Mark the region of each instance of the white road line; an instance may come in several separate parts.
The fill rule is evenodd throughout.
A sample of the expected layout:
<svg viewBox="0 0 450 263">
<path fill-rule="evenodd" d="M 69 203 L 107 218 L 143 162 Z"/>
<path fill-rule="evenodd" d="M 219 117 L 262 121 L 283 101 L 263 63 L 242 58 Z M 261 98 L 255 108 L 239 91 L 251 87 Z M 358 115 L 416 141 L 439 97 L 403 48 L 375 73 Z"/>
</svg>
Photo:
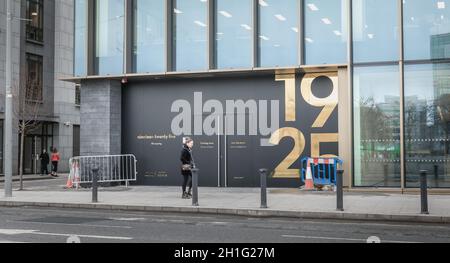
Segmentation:
<svg viewBox="0 0 450 263">
<path fill-rule="evenodd" d="M 143 221 L 146 219 L 144 218 L 109 218 L 109 220 L 118 221 Z"/>
<path fill-rule="evenodd" d="M 333 240 L 350 241 L 367 242 L 367 239 L 357 239 L 349 238 L 329 237 L 322 237 L 310 236 L 290 235 L 282 235 L 283 238 L 293 238 L 310 239 L 329 240 Z M 414 242 L 402 241 L 382 240 L 382 243 L 412 243 L 410 244 L 421 243 L 419 242 Z"/>
<path fill-rule="evenodd" d="M 117 226 L 101 225 L 97 225 L 81 224 L 77 224 L 59 223 L 42 222 L 32 221 L 19 221 L 7 220 L 7 222 L 11 223 L 22 224 L 20 223 L 29 224 L 33 224 L 52 225 L 56 225 L 73 226 L 92 227 L 111 228 L 132 229 L 131 228 L 133 227 L 127 226 Z"/>
<path fill-rule="evenodd" d="M 80 238 L 87 238 L 100 239 L 119 240 L 131 240 L 134 238 L 126 237 L 107 236 L 91 235 L 68 234 L 50 233 L 40 232 L 32 233 L 32 234 L 41 235 L 58 236 L 62 236 L 67 237 L 76 236 Z"/>
<path fill-rule="evenodd" d="M 390 227 L 407 228 L 411 228 L 415 226 L 420 225 L 421 228 L 429 228 L 434 229 L 438 228 L 443 229 L 450 229 L 450 227 L 446 225 L 432 225 L 422 224 L 419 222 L 416 223 L 412 222 L 408 222 L 407 224 L 403 225 L 393 224 L 388 222 L 384 224 L 385 223 L 363 222 L 356 223 L 352 222 L 329 222 L 309 221 L 299 221 L 298 223 L 302 223 L 317 225 L 348 225 L 355 226 L 353 225 L 362 226 L 360 225 L 369 226 L 375 226 Z M 284 220 L 273 220 L 272 222 L 282 223 L 286 223 L 286 221 Z"/>
<path fill-rule="evenodd" d="M 62 236 L 67 237 L 76 236 L 80 238 L 88 238 L 99 239 L 120 240 L 131 240 L 134 238 L 126 237 L 109 236 L 91 235 L 87 235 L 69 234 L 55 233 L 39 232 L 39 230 L 34 230 L 14 229 L 0 229 L 0 234 L 9 235 L 19 235 L 30 234 L 37 235 L 58 236 Z"/>
</svg>

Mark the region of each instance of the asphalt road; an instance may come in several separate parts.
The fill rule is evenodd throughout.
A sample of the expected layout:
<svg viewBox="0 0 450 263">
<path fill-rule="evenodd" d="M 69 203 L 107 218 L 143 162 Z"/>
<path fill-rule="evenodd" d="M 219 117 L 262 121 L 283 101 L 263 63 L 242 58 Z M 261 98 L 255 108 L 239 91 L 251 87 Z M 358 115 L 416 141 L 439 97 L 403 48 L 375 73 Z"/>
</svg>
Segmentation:
<svg viewBox="0 0 450 263">
<path fill-rule="evenodd" d="M 66 243 L 69 238 L 84 243 L 136 242 L 143 243 L 203 243 L 207 242 L 224 243 L 305 243 L 337 242 L 366 243 L 369 237 L 376 236 L 383 242 L 441 242 L 450 243 L 450 225 L 410 224 L 400 223 L 396 224 L 388 223 L 352 222 L 313 220 L 257 218 L 247 218 L 241 217 L 180 214 L 169 213 L 165 214 L 147 213 L 109 212 L 86 210 L 19 208 L 0 208 L 0 242 Z"/>
</svg>

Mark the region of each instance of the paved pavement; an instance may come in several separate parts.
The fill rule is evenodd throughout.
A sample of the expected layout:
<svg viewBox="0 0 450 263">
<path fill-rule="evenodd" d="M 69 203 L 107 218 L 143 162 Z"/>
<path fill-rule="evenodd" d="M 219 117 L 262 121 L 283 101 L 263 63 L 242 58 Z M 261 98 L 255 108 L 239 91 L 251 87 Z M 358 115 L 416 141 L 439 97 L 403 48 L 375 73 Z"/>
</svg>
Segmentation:
<svg viewBox="0 0 450 263">
<path fill-rule="evenodd" d="M 251 244 L 266 243 L 333 243 L 337 242 L 366 243 L 369 237 L 378 237 L 382 243 L 433 242 L 450 242 L 450 225 L 414 224 L 405 224 L 320 220 L 310 220 L 278 218 L 260 218 L 214 215 L 167 213 L 159 213 L 103 211 L 76 209 L 71 210 L 51 208 L 0 208 L 0 242 L 66 243 L 69 239 L 85 243 L 125 243 L 129 242 L 150 243 L 247 243 Z"/>
<path fill-rule="evenodd" d="M 334 192 L 303 192 L 298 189 L 268 189 L 268 209 L 260 209 L 260 190 L 256 188 L 199 188 L 199 207 L 191 207 L 191 200 L 182 200 L 179 187 L 159 187 L 143 186 L 104 188 L 100 189 L 99 196 L 99 204 L 92 204 L 90 189 L 72 190 L 63 189 L 65 178 L 60 179 L 29 182 L 26 186 L 26 191 L 14 192 L 13 198 L 4 198 L 3 190 L 0 191 L 0 206 L 27 206 L 83 208 L 114 210 L 186 212 L 235 215 L 291 217 L 300 218 L 315 218 L 361 220 L 397 221 L 412 222 L 450 223 L 450 195 L 429 195 L 430 215 L 420 215 L 420 195 L 405 195 L 389 193 L 345 193 L 344 202 L 345 212 L 336 212 L 336 198 Z"/>
<path fill-rule="evenodd" d="M 38 180 L 53 179 L 53 177 L 49 175 L 24 175 L 23 178 L 24 181 L 33 181 Z M 13 177 L 13 182 L 18 182 L 20 179 L 21 178 L 17 175 L 16 175 L 14 176 Z M 4 183 L 4 178 L 2 175 L 0 178 L 0 183 Z"/>
</svg>

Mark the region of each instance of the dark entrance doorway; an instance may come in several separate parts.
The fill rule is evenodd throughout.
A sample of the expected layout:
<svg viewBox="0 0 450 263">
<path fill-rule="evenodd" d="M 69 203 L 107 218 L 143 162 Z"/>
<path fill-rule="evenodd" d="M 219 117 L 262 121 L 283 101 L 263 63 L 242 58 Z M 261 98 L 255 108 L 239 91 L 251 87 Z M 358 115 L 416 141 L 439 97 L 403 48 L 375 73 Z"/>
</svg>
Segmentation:
<svg viewBox="0 0 450 263">
<path fill-rule="evenodd" d="M 39 174 L 41 171 L 41 163 L 39 157 L 44 149 L 50 154 L 51 148 L 53 145 L 53 123 L 42 123 L 32 130 L 28 132 L 25 138 L 24 143 L 24 151 L 23 168 L 24 174 Z M 19 136 L 19 144 L 20 142 L 20 134 Z M 19 159 L 20 157 L 20 149 L 19 151 Z"/>
</svg>

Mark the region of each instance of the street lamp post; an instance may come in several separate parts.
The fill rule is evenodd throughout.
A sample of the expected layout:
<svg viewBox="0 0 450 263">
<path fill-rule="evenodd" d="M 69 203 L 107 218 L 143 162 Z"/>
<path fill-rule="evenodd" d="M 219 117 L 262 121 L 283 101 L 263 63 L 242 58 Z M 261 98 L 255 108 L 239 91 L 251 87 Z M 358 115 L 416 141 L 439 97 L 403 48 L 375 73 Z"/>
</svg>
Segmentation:
<svg viewBox="0 0 450 263">
<path fill-rule="evenodd" d="M 12 197 L 12 169 L 13 171 L 12 158 L 13 154 L 12 147 L 13 120 L 12 111 L 13 100 L 12 89 L 12 63 L 11 59 L 12 49 L 12 18 L 13 20 L 12 11 L 12 0 L 7 0 L 7 21 L 6 44 L 6 69 L 5 80 L 6 78 L 5 106 L 4 145 L 4 167 L 5 181 L 4 183 L 5 197 Z"/>
</svg>

